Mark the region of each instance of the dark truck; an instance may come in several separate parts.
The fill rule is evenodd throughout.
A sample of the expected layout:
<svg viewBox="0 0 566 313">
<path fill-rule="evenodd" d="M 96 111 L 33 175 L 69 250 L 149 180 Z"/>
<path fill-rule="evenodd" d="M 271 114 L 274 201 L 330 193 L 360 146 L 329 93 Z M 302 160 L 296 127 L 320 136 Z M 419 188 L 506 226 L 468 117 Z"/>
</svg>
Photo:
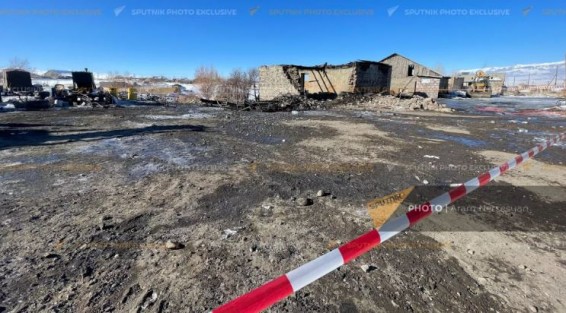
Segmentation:
<svg viewBox="0 0 566 313">
<path fill-rule="evenodd" d="M 31 110 L 38 109 L 45 109 L 51 107 L 48 98 L 50 94 L 41 87 L 32 85 L 31 74 L 27 71 L 19 69 L 3 70 L 3 77 L 4 85 L 0 87 L 0 102 L 9 103 L 13 104 L 17 109 L 27 109 Z"/>
</svg>

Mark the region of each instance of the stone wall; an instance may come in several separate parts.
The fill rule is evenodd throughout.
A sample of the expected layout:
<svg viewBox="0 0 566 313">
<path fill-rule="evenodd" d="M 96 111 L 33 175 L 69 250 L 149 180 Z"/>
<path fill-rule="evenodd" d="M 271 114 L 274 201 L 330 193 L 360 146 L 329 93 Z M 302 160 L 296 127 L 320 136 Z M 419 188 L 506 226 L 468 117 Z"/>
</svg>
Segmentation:
<svg viewBox="0 0 566 313">
<path fill-rule="evenodd" d="M 490 75 L 490 84 L 492 91 L 492 95 L 503 95 L 504 92 L 505 74 L 499 73 L 493 73 L 488 75 Z"/>
<path fill-rule="evenodd" d="M 283 66 L 275 65 L 277 66 L 261 66 L 259 69 L 259 88 L 260 100 L 270 100 L 278 96 L 285 95 L 299 95 L 300 93 L 298 89 L 292 84 L 283 67 Z"/>
<path fill-rule="evenodd" d="M 438 92 L 441 76 L 428 68 L 412 61 L 400 55 L 395 55 L 380 62 L 391 66 L 391 78 L 390 89 L 397 94 L 400 93 L 414 93 L 419 94 L 423 93 L 432 98 L 438 97 Z M 420 80 L 430 76 L 430 82 L 425 80 L 425 84 Z M 438 83 L 437 87 L 430 85 L 432 83 Z M 412 66 L 412 73 L 409 73 L 409 67 Z"/>
<path fill-rule="evenodd" d="M 441 77 L 438 74 L 430 69 L 400 55 L 396 55 L 381 61 L 381 63 L 389 64 L 392 68 L 391 77 L 393 79 L 404 78 L 408 77 L 409 65 L 413 66 L 413 76 L 436 76 Z"/>
<path fill-rule="evenodd" d="M 327 94 L 334 94 L 362 92 L 380 92 L 385 90 L 389 90 L 391 68 L 389 65 L 363 61 L 361 62 L 353 62 L 345 65 L 321 67 L 308 67 L 288 65 L 263 66 L 259 68 L 259 74 L 260 80 L 259 84 L 260 100 L 271 100 L 277 96 L 286 95 L 301 95 L 303 85 L 300 77 L 305 76 L 304 89 L 308 95 Z"/>
<path fill-rule="evenodd" d="M 421 95 L 425 95 L 430 98 L 438 98 L 440 87 L 441 78 L 423 77 L 419 77 L 417 81 L 417 86 L 416 90 L 413 94 Z"/>
<path fill-rule="evenodd" d="M 354 76 L 355 68 L 353 65 L 352 67 L 340 68 L 310 69 L 299 70 L 300 74 L 304 74 L 307 75 L 305 81 L 305 89 L 309 94 L 326 93 L 331 93 L 338 94 L 344 92 L 354 92 Z"/>
</svg>

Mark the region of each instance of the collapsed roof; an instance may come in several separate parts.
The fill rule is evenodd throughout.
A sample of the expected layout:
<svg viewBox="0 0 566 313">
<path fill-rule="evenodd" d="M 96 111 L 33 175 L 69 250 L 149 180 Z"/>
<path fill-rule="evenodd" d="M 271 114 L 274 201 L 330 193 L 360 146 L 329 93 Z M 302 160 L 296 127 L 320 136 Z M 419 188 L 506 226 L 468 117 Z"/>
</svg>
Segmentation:
<svg viewBox="0 0 566 313">
<path fill-rule="evenodd" d="M 350 68 L 355 66 L 359 64 L 360 65 L 368 65 L 372 64 L 385 65 L 382 63 L 374 61 L 362 60 L 357 60 L 344 64 L 334 65 L 325 63 L 321 65 L 307 66 L 291 64 L 283 64 L 277 65 L 286 68 L 295 68 L 301 70 L 308 70 L 327 69 Z"/>
</svg>

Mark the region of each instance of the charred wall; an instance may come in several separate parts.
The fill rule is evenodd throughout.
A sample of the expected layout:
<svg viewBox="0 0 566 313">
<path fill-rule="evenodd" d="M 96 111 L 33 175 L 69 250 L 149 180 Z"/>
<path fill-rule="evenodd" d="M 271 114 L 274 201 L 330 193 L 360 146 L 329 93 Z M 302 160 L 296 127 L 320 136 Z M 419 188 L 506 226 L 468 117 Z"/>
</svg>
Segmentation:
<svg viewBox="0 0 566 313">
<path fill-rule="evenodd" d="M 349 67 L 323 68 L 316 68 L 299 70 L 300 74 L 305 74 L 305 89 L 308 94 L 317 94 L 321 93 L 326 94 L 339 94 L 345 92 L 354 92 L 355 84 L 355 66 Z"/>
<path fill-rule="evenodd" d="M 261 100 L 270 100 L 281 95 L 299 95 L 305 92 L 309 96 L 337 95 L 341 93 L 368 92 L 378 92 L 389 89 L 391 67 L 387 65 L 369 61 L 367 62 L 354 62 L 342 65 L 319 66 L 311 67 L 287 65 L 265 66 L 260 67 L 260 82 L 259 87 Z M 302 80 L 304 76 L 304 83 Z"/>
<path fill-rule="evenodd" d="M 355 88 L 354 92 L 380 92 L 388 90 L 390 89 L 391 66 L 386 64 L 378 63 L 361 62 L 357 64 L 355 74 Z"/>
</svg>

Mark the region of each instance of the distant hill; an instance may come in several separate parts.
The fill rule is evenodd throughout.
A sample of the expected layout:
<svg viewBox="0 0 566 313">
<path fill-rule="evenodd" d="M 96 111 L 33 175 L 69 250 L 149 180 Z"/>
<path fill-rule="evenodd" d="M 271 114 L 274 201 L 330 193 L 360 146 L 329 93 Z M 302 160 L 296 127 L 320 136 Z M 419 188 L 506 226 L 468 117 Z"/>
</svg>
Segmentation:
<svg viewBox="0 0 566 313">
<path fill-rule="evenodd" d="M 59 79 L 68 79 L 72 77 L 72 72 L 75 71 L 80 71 L 84 69 L 79 69 L 71 71 L 72 70 L 65 70 L 51 69 L 46 71 L 38 70 L 36 70 L 32 72 L 32 77 L 35 78 Z M 93 74 L 96 79 L 106 79 L 108 76 L 108 74 L 103 74 L 94 72 Z"/>
<path fill-rule="evenodd" d="M 516 85 L 525 84 L 529 81 L 529 74 L 530 76 L 530 85 L 540 85 L 555 84 L 555 76 L 558 69 L 557 82 L 557 86 L 564 86 L 565 72 L 565 65 L 563 60 L 555 62 L 528 64 L 521 64 L 506 66 L 497 66 L 472 69 L 458 71 L 459 74 L 473 73 L 479 70 L 489 73 L 500 73 L 505 75 L 506 79 L 506 85 L 513 86 L 513 81 Z"/>
<path fill-rule="evenodd" d="M 68 78 L 72 77 L 71 71 L 61 70 L 49 70 L 44 73 L 40 75 L 47 78 L 60 79 Z"/>
</svg>

